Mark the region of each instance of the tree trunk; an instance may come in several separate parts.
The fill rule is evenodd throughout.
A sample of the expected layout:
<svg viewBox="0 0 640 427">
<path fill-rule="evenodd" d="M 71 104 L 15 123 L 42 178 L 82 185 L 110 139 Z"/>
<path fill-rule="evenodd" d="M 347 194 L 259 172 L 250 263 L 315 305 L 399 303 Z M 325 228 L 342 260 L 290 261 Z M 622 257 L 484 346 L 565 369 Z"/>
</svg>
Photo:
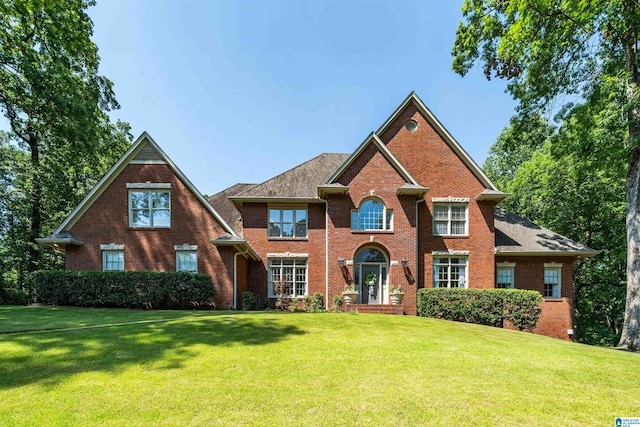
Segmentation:
<svg viewBox="0 0 640 427">
<path fill-rule="evenodd" d="M 640 127 L 638 123 L 640 113 L 637 107 L 632 107 L 628 112 L 630 154 L 626 180 L 627 192 L 626 215 L 627 239 L 627 289 L 625 315 L 622 334 L 618 347 L 632 351 L 640 351 L 640 193 L 640 148 L 638 144 L 640 135 Z M 625 59 L 625 67 L 628 74 L 627 95 L 627 101 L 633 101 L 638 91 L 637 38 L 638 34 L 636 26 L 635 13 L 637 6 L 637 0 L 624 0 L 625 15 L 628 19 L 628 26 L 624 35 Z"/>
<path fill-rule="evenodd" d="M 39 150 L 39 139 L 36 134 L 30 133 L 28 144 L 30 148 L 31 154 L 32 184 L 30 195 L 30 218 L 27 268 L 27 272 L 32 272 L 37 270 L 39 265 L 39 250 L 35 239 L 41 237 L 42 225 L 41 176 Z"/>
</svg>

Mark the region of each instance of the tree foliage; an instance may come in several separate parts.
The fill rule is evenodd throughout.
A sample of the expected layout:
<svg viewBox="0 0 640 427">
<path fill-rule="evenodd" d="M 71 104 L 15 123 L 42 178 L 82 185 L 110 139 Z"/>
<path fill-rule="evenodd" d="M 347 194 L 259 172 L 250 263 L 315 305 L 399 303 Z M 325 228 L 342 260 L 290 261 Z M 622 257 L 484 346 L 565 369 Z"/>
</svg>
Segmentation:
<svg viewBox="0 0 640 427">
<path fill-rule="evenodd" d="M 600 205 L 593 183 L 585 179 L 591 169 L 598 166 L 603 181 L 625 178 L 626 196 L 627 293 L 624 325 L 619 346 L 640 352 L 640 128 L 639 83 L 637 48 L 640 11 L 637 0 L 613 0 L 605 2 L 592 0 L 570 2 L 559 0 L 464 0 L 463 19 L 459 26 L 453 51 L 453 70 L 464 76 L 476 63 L 481 62 L 486 78 L 498 77 L 508 80 L 508 90 L 518 101 L 521 114 L 529 115 L 542 111 L 572 111 L 564 120 L 573 120 L 583 125 L 573 128 L 574 139 L 569 138 L 565 147 L 578 157 L 567 157 L 568 161 L 580 159 L 578 168 L 569 163 L 567 168 L 554 167 L 548 156 L 557 154 L 552 152 L 536 154 L 538 163 L 546 163 L 549 181 L 539 183 L 548 190 L 550 185 L 557 191 L 575 190 L 565 197 L 579 197 L 586 212 L 578 212 L 580 222 L 589 225 L 599 209 L 611 209 Z M 563 106 L 562 101 L 574 100 L 587 101 L 581 109 Z M 579 136 L 589 136 L 591 147 L 582 143 Z M 562 200 L 558 200 L 558 210 L 564 209 Z M 618 166 L 621 160 L 626 161 L 621 171 Z M 568 173 L 573 183 L 565 181 Z M 592 112 L 600 116 L 589 118 Z"/>
<path fill-rule="evenodd" d="M 59 1 L 39 0 L 9 0 L 0 3 L 0 110 L 8 121 L 8 130 L 0 136 L 0 239 L 1 267 L 4 280 L 23 282 L 26 272 L 60 265 L 61 259 L 37 246 L 35 239 L 51 232 L 81 199 L 87 191 L 130 144 L 129 126 L 124 123 L 110 123 L 108 111 L 118 107 L 110 81 L 98 73 L 99 59 L 97 46 L 91 41 L 93 25 L 85 11 L 94 1 L 70 0 Z"/>
</svg>

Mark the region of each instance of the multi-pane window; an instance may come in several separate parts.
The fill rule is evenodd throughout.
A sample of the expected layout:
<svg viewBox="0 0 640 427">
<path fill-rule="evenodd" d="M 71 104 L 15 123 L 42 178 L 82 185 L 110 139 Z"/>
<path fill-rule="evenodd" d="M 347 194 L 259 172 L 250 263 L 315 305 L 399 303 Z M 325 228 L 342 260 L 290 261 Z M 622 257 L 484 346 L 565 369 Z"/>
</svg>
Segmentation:
<svg viewBox="0 0 640 427">
<path fill-rule="evenodd" d="M 433 209 L 433 231 L 434 235 L 449 236 L 464 236 L 468 234 L 467 215 L 467 204 L 457 203 L 459 204 L 434 204 Z"/>
<path fill-rule="evenodd" d="M 560 298 L 560 287 L 561 289 L 560 280 L 560 268 L 556 267 L 545 267 L 544 272 L 544 296 L 550 298 Z"/>
<path fill-rule="evenodd" d="M 276 296 L 276 285 L 282 285 L 284 290 L 283 294 L 293 297 L 304 297 L 307 293 L 307 259 L 269 259 L 269 292 L 271 297 Z"/>
<path fill-rule="evenodd" d="M 124 251 L 120 250 L 105 250 L 101 253 L 103 254 L 103 271 L 124 271 Z"/>
<path fill-rule="evenodd" d="M 131 227 L 149 227 L 166 228 L 170 227 L 171 218 L 170 209 L 170 191 L 146 190 L 129 190 L 129 215 Z"/>
<path fill-rule="evenodd" d="M 498 267 L 496 277 L 496 288 L 507 289 L 514 289 L 514 267 Z"/>
<path fill-rule="evenodd" d="M 383 203 L 378 199 L 366 199 L 357 210 L 352 210 L 351 227 L 352 230 L 391 230 L 393 223 L 393 210 L 387 209 Z"/>
<path fill-rule="evenodd" d="M 465 257 L 435 257 L 433 262 L 434 264 L 434 279 L 433 286 L 437 288 L 466 288 L 467 286 L 466 280 L 467 258 Z"/>
<path fill-rule="evenodd" d="M 176 251 L 176 271 L 180 271 L 194 273 L 198 273 L 198 268 L 197 251 L 185 250 Z"/>
<path fill-rule="evenodd" d="M 285 208 L 269 208 L 269 216 L 268 237 L 274 237 L 297 238 L 307 238 L 308 220 L 308 216 L 307 209 Z"/>
</svg>

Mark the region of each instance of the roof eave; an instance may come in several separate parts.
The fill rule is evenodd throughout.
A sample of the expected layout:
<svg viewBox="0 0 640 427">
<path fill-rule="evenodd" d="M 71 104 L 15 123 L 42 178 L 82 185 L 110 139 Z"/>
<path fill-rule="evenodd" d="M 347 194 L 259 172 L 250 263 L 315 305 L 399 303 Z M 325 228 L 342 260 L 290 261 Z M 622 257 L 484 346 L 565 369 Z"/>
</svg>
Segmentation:
<svg viewBox="0 0 640 427">
<path fill-rule="evenodd" d="M 430 190 L 430 187 L 414 186 L 407 187 L 403 186 L 397 188 L 396 195 L 401 196 L 416 196 L 418 200 L 422 200 Z"/>
<path fill-rule="evenodd" d="M 327 195 L 347 195 L 349 192 L 349 186 L 346 186 L 338 184 L 329 184 L 325 185 L 319 185 L 317 188 L 318 197 L 322 199 L 326 198 Z"/>
<path fill-rule="evenodd" d="M 246 240 L 242 239 L 210 239 L 209 242 L 217 246 L 230 246 L 235 248 L 241 252 L 246 252 L 252 259 L 256 261 L 260 261 L 261 257 L 257 253 Z"/>
<path fill-rule="evenodd" d="M 494 201 L 498 204 L 505 199 L 511 194 L 498 191 L 488 190 L 490 191 L 484 191 L 477 195 L 475 199 L 477 201 Z"/>
<path fill-rule="evenodd" d="M 586 258 L 594 256 L 599 254 L 603 251 L 597 251 L 593 250 L 589 251 L 528 251 L 506 250 L 502 250 L 496 247 L 495 252 L 495 256 L 560 256 L 567 257 L 567 256 L 579 258 Z"/>
</svg>

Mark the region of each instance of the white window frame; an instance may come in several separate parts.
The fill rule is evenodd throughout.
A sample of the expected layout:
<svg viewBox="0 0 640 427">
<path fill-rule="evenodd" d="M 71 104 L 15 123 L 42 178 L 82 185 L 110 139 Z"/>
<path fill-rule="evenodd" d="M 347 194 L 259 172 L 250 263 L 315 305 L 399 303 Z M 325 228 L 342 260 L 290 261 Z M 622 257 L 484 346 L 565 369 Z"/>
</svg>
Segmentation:
<svg viewBox="0 0 640 427">
<path fill-rule="evenodd" d="M 184 244 L 182 245 L 177 245 L 173 247 L 176 253 L 176 272 L 187 272 L 197 274 L 198 272 L 198 245 L 193 245 Z M 195 254 L 195 269 L 181 269 L 182 264 L 180 258 L 184 254 Z"/>
<path fill-rule="evenodd" d="M 469 287 L 468 278 L 468 273 L 469 269 L 468 262 L 468 255 L 463 255 L 448 254 L 446 255 L 434 255 L 432 264 L 433 266 L 433 288 L 445 288 L 444 286 L 440 286 L 440 281 L 444 281 L 439 278 L 439 273 L 442 268 L 446 268 L 446 278 L 447 288 L 461 289 L 465 289 Z M 455 287 L 451 286 L 453 281 L 451 277 L 452 275 L 452 267 L 464 267 L 464 273 L 462 278 L 457 280 L 457 283 L 462 285 Z M 465 261 L 463 263 L 459 262 L 454 264 L 450 261 L 454 258 Z M 444 259 L 448 260 L 445 262 L 441 261 Z"/>
<path fill-rule="evenodd" d="M 134 228 L 171 228 L 171 183 L 127 183 L 126 186 L 128 189 L 128 205 L 129 227 Z M 147 193 L 148 201 L 149 225 L 134 225 L 133 218 L 132 193 Z M 153 208 L 152 193 L 167 193 L 169 197 L 169 208 Z M 167 211 L 169 215 L 168 225 L 155 225 L 153 222 L 153 215 L 154 211 Z"/>
<path fill-rule="evenodd" d="M 545 263 L 544 266 L 543 291 L 543 297 L 549 299 L 558 299 L 562 298 L 562 264 L 558 263 Z M 557 272 L 557 283 L 547 282 L 547 272 L 553 272 Z M 551 295 L 547 296 L 547 285 L 551 285 Z M 554 292 L 554 286 L 557 291 L 558 292 Z"/>
<path fill-rule="evenodd" d="M 277 296 L 274 291 L 274 270 L 279 268 L 279 277 L 283 277 L 285 275 L 284 270 L 287 268 L 291 268 L 291 280 L 286 281 L 291 283 L 292 292 L 288 296 L 292 298 L 300 298 L 308 295 L 308 258 L 298 258 L 285 257 L 281 258 L 269 258 L 268 279 L 268 292 L 270 298 L 276 298 Z M 299 285 L 303 286 L 303 293 L 297 292 Z M 299 280 L 303 270 L 304 272 L 304 280 Z"/>
<path fill-rule="evenodd" d="M 393 231 L 393 209 L 388 209 L 383 201 L 377 197 L 369 197 L 362 200 L 358 208 L 351 211 L 351 231 L 367 231 L 371 232 L 388 231 Z M 361 227 L 363 220 L 361 210 L 365 204 L 370 201 L 374 201 L 382 205 L 382 228 L 369 228 Z"/>
<path fill-rule="evenodd" d="M 457 237 L 459 236 L 466 237 L 469 235 L 468 228 L 469 226 L 468 203 L 464 202 L 449 203 L 437 202 L 433 202 L 433 225 L 432 227 L 434 236 L 453 236 Z M 452 210 L 453 207 L 464 207 L 464 220 L 457 219 L 453 219 Z M 464 222 L 464 232 L 461 234 L 452 234 L 452 223 L 457 222 L 457 223 Z M 436 208 L 447 207 L 447 219 L 436 219 Z M 438 223 L 446 223 L 447 225 L 447 229 L 446 233 L 438 233 L 436 225 Z"/>
<path fill-rule="evenodd" d="M 308 207 L 301 207 L 289 206 L 283 207 L 273 206 L 268 208 L 267 231 L 268 238 L 297 239 L 305 239 L 308 237 L 309 221 Z M 283 214 L 284 211 L 292 211 L 292 236 L 283 236 L 283 224 L 288 224 L 288 222 L 283 222 L 284 215 Z M 297 211 L 305 211 L 305 231 L 304 235 L 298 236 L 297 233 Z M 271 211 L 279 211 L 279 222 L 277 223 L 271 221 Z M 271 230 L 271 225 L 272 223 L 277 225 L 280 231 L 280 235 L 272 235 Z"/>
<path fill-rule="evenodd" d="M 495 289 L 515 289 L 515 263 L 510 263 L 505 262 L 501 263 L 496 263 L 496 278 Z M 505 281 L 501 281 L 500 273 L 501 269 L 503 271 L 509 271 L 510 282 Z M 504 284 L 508 286 L 500 286 Z"/>
<path fill-rule="evenodd" d="M 124 245 L 117 245 L 113 243 L 108 244 L 103 244 L 99 246 L 102 252 L 102 271 L 124 271 Z M 121 256 L 122 269 L 108 269 L 109 261 L 107 257 L 118 254 Z"/>
</svg>

